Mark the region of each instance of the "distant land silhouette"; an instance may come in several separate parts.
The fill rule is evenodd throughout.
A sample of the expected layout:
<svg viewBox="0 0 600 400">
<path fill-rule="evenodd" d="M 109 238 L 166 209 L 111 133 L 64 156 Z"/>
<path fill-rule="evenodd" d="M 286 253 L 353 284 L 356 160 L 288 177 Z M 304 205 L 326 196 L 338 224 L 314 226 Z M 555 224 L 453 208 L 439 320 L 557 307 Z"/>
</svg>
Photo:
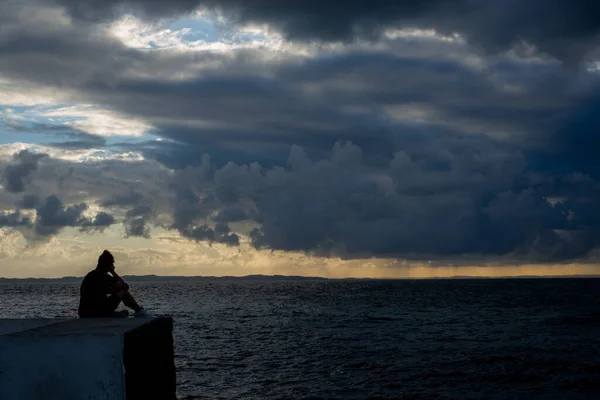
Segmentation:
<svg viewBox="0 0 600 400">
<path fill-rule="evenodd" d="M 600 279 L 600 275 L 565 275 L 525 276 L 503 277 L 460 276 L 449 277 L 407 278 L 334 278 L 280 275 L 259 275 L 235 276 L 170 276 L 148 275 L 126 275 L 121 278 L 129 282 L 168 282 L 181 281 L 185 282 L 204 281 L 292 281 L 300 280 L 305 281 L 349 280 L 468 280 L 477 280 L 538 279 L 550 278 L 557 279 Z M 4 278 L 0 277 L 0 284 L 7 283 L 80 283 L 83 277 L 71 276 L 57 278 Z"/>
<path fill-rule="evenodd" d="M 143 282 L 186 281 L 201 281 L 224 280 L 262 280 L 267 281 L 290 280 L 327 280 L 330 278 L 298 276 L 274 275 L 259 275 L 237 276 L 180 276 L 136 275 L 125 275 L 121 277 L 128 282 Z M 75 282 L 80 282 L 84 277 L 70 276 L 58 278 L 4 278 L 0 277 L 0 283 L 17 282 L 29 283 L 44 282 L 70 283 Z"/>
</svg>

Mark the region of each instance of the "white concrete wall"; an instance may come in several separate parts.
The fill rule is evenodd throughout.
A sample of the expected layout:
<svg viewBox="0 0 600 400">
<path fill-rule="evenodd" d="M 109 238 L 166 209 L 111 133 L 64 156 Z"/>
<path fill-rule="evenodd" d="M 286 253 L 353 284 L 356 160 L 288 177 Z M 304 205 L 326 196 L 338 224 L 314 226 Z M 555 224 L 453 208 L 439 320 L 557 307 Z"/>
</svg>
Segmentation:
<svg viewBox="0 0 600 400">
<path fill-rule="evenodd" d="M 5 400 L 45 399 L 68 400 L 125 400 L 125 386 L 122 359 L 122 337 L 117 335 L 105 336 L 101 335 L 25 336 L 0 336 L 0 399 Z"/>
<path fill-rule="evenodd" d="M 0 400 L 125 400 L 127 394 L 133 400 L 153 400 L 158 393 L 159 400 L 175 400 L 175 366 L 173 358 L 173 321 L 169 318 L 136 319 L 132 318 L 92 318 L 71 320 L 0 320 Z"/>
<path fill-rule="evenodd" d="M 125 400 L 127 393 L 134 399 L 155 400 L 151 397 L 158 393 L 165 399 L 175 399 L 175 370 L 172 351 L 172 320 L 168 318 L 131 319 L 28 320 L 0 320 L 0 400 Z M 128 351 L 124 352 L 124 346 L 128 346 Z M 125 373 L 126 364 L 130 370 Z M 152 376 L 148 381 L 146 376 Z"/>
</svg>

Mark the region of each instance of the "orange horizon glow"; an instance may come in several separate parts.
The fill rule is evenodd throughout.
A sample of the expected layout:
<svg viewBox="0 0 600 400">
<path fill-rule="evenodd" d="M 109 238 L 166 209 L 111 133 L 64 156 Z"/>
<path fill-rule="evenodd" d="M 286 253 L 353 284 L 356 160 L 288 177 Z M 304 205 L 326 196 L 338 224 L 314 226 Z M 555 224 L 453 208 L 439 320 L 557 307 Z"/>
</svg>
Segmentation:
<svg viewBox="0 0 600 400">
<path fill-rule="evenodd" d="M 430 267 L 422 266 L 381 268 L 377 267 L 348 267 L 342 266 L 322 268 L 307 268 L 303 270 L 292 268 L 271 269 L 265 270 L 255 269 L 228 273 L 223 271 L 219 274 L 190 274 L 190 269 L 178 273 L 172 269 L 169 274 L 164 271 L 154 271 L 130 273 L 125 272 L 121 273 L 129 276 L 145 276 L 152 275 L 168 277 L 178 276 L 191 278 L 196 277 L 214 278 L 233 277 L 243 277 L 253 275 L 276 276 L 296 276 L 309 278 L 344 279 L 413 279 L 418 280 L 429 279 L 508 278 L 530 277 L 535 278 L 558 278 L 563 277 L 600 278 L 600 265 L 528 265 L 526 266 L 445 267 Z M 79 277 L 79 274 L 62 276 L 15 276 L 6 278 L 13 279 L 58 279 L 68 277 Z"/>
</svg>

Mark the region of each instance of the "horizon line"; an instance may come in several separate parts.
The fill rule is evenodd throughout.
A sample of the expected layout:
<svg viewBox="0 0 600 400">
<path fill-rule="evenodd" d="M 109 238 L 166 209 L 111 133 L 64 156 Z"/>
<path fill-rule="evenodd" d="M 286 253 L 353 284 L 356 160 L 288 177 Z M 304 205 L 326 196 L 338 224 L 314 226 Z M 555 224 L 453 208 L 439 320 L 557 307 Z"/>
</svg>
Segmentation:
<svg viewBox="0 0 600 400">
<path fill-rule="evenodd" d="M 549 279 L 572 278 L 577 278 L 600 279 L 600 274 L 541 275 L 517 275 L 495 276 L 459 275 L 434 277 L 436 276 L 422 277 L 378 277 L 374 278 L 366 277 L 333 277 L 290 275 L 275 274 L 271 275 L 265 274 L 253 274 L 240 276 L 232 275 L 165 275 L 147 274 L 145 275 L 123 275 L 124 278 L 139 279 L 166 279 L 170 280 L 179 279 L 186 279 L 190 280 L 197 279 L 246 279 L 250 278 L 259 279 L 289 279 L 312 280 L 455 280 L 468 279 L 475 280 L 479 279 L 483 280 L 496 279 Z M 42 277 L 31 277 L 21 278 L 0 276 L 0 281 L 16 281 L 39 280 L 49 281 L 72 280 L 79 280 L 84 278 L 84 276 Z"/>
</svg>

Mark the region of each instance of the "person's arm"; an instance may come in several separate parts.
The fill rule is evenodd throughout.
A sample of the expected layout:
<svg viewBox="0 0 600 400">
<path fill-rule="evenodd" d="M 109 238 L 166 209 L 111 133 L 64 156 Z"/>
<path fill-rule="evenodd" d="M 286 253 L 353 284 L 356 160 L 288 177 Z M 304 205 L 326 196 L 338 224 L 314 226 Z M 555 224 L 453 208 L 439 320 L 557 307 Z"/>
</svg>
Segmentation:
<svg viewBox="0 0 600 400">
<path fill-rule="evenodd" d="M 106 282 L 104 286 L 105 286 L 106 294 L 114 294 L 120 290 L 120 282 L 116 279 L 110 275 L 106 275 L 105 278 Z"/>
<path fill-rule="evenodd" d="M 129 290 L 129 285 L 126 283 L 124 281 L 116 272 L 114 268 L 110 271 L 110 272 L 113 277 L 118 281 L 116 282 L 120 282 L 122 286 L 125 290 Z"/>
</svg>

